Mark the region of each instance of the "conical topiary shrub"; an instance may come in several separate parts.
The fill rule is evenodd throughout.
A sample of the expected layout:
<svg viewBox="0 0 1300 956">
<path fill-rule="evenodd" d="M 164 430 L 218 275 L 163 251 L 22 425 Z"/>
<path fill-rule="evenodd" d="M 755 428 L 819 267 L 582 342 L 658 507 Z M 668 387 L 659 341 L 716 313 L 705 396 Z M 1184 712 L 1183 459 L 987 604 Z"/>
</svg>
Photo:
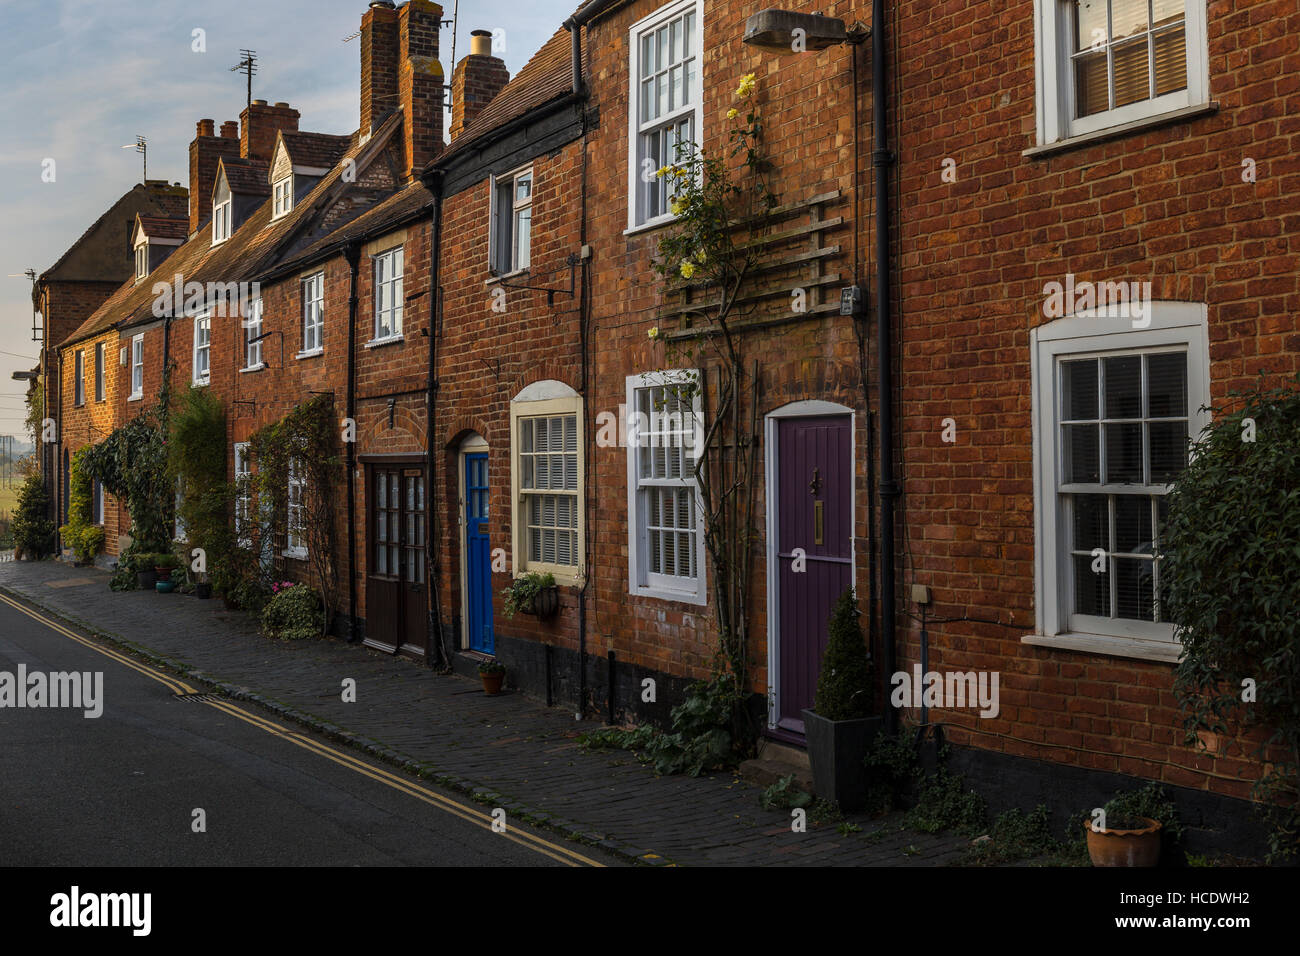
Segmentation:
<svg viewBox="0 0 1300 956">
<path fill-rule="evenodd" d="M 830 619 L 828 643 L 823 658 L 813 708 L 819 716 L 835 721 L 863 718 L 871 716 L 871 664 L 859 622 L 860 612 L 853 590 L 850 586 L 839 599 Z"/>
</svg>

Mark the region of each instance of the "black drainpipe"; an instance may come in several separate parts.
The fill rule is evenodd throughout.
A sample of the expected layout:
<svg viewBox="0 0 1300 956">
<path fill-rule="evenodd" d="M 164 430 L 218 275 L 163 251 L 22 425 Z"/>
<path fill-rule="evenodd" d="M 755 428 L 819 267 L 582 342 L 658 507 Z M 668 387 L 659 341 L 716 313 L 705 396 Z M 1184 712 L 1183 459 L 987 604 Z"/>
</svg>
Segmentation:
<svg viewBox="0 0 1300 956">
<path fill-rule="evenodd" d="M 873 143 L 872 162 L 875 174 L 876 300 L 878 330 L 878 408 L 880 427 L 879 459 L 881 524 L 880 535 L 881 613 L 883 670 L 887 680 L 895 669 L 895 509 L 900 490 L 894 478 L 893 459 L 893 403 L 891 315 L 889 209 L 889 173 L 895 158 L 888 148 L 886 81 L 886 21 L 884 0 L 872 0 L 872 55 Z M 885 711 L 887 729 L 892 733 L 897 723 L 897 709 L 889 706 Z"/>
<path fill-rule="evenodd" d="M 356 370 L 355 347 L 358 306 L 358 283 L 360 246 L 352 241 L 345 246 L 344 253 L 349 266 L 347 382 L 346 416 L 352 430 L 352 440 L 346 443 L 347 528 L 348 540 L 348 643 L 355 643 L 358 639 L 357 615 L 356 550 L 356 507 L 355 503 L 356 435 Z"/>
<path fill-rule="evenodd" d="M 585 573 L 584 582 L 579 594 L 579 692 L 577 718 L 584 719 L 587 707 L 587 595 L 591 577 L 590 528 L 590 509 L 591 497 L 584 487 L 584 507 L 588 513 L 584 524 L 584 555 Z M 583 418 L 582 429 L 585 461 L 591 462 L 591 430 L 586 426 L 590 411 L 588 342 L 588 320 L 589 304 L 586 259 L 582 259 L 580 282 L 578 315 L 580 336 L 581 377 L 580 392 L 583 398 Z M 584 250 L 587 243 L 587 183 L 588 163 L 586 103 L 580 100 L 583 153 L 580 205 L 580 244 Z M 581 21 L 573 16 L 562 24 L 571 32 L 571 57 L 572 91 L 576 96 L 583 92 L 581 36 Z M 589 466 L 584 470 L 588 486 L 594 469 Z M 613 694 L 612 673 L 609 693 Z"/>
<path fill-rule="evenodd" d="M 449 670 L 453 662 L 444 645 L 440 596 L 440 568 L 438 543 L 435 533 L 435 524 L 440 513 L 440 500 L 436 493 L 437 461 L 437 402 L 439 387 L 437 375 L 437 343 L 440 332 L 439 313 L 440 288 L 439 277 L 443 175 L 440 170 L 434 170 L 424 176 L 425 185 L 433 195 L 431 231 L 432 235 L 429 285 L 428 360 L 426 399 L 426 549 L 428 569 L 429 611 L 428 642 L 436 641 L 437 662 Z M 433 667 L 435 647 L 426 651 L 426 662 Z"/>
</svg>

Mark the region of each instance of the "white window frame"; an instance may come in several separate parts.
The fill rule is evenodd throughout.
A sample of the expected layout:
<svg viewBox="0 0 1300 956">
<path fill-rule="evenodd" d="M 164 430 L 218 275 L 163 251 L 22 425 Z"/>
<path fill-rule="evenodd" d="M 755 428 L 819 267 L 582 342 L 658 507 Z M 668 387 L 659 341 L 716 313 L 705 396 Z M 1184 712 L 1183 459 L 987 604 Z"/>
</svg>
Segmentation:
<svg viewBox="0 0 1300 956">
<path fill-rule="evenodd" d="M 532 210 L 536 187 L 536 179 L 532 165 L 528 164 L 503 175 L 490 177 L 490 200 L 489 245 L 490 269 L 494 275 L 505 276 L 528 270 L 531 262 Z M 519 231 L 514 227 L 519 214 L 526 208 L 529 212 L 529 250 L 521 257 L 519 249 Z M 517 181 L 527 176 L 530 184 L 528 199 L 520 201 L 517 197 Z M 508 231 L 510 250 L 508 257 L 503 257 L 501 248 L 503 229 Z M 500 193 L 505 190 L 507 182 L 511 199 L 508 206 L 500 199 Z"/>
<path fill-rule="evenodd" d="M 74 354 L 74 405 L 79 407 L 85 404 L 86 399 L 85 376 L 85 354 L 84 349 L 77 349 Z"/>
<path fill-rule="evenodd" d="M 135 256 L 136 278 L 141 279 L 148 275 L 148 244 L 143 242 L 135 246 Z"/>
<path fill-rule="evenodd" d="M 251 547 L 251 523 L 253 498 L 251 483 L 250 442 L 236 442 L 233 446 L 233 470 L 235 486 L 234 505 L 234 524 L 237 542 L 242 547 Z"/>
<path fill-rule="evenodd" d="M 705 549 L 705 526 L 698 482 L 693 475 L 679 479 L 644 479 L 641 475 L 639 451 L 643 443 L 658 439 L 641 433 L 636 415 L 640 407 L 637 393 L 654 387 L 698 384 L 700 377 L 697 370 L 680 369 L 627 376 L 626 383 L 628 523 L 629 594 L 701 605 L 707 604 Z M 648 508 L 644 500 L 649 488 L 678 487 L 692 490 L 695 527 L 692 560 L 695 574 L 691 577 L 658 574 L 650 571 Z M 698 388 L 691 399 L 695 429 L 690 440 L 697 451 L 702 439 L 703 408 Z"/>
<path fill-rule="evenodd" d="M 372 344 L 400 339 L 402 334 L 404 299 L 404 247 L 400 245 L 372 256 L 372 274 L 374 289 L 374 319 Z M 386 263 L 389 277 L 381 281 L 379 277 L 380 269 Z M 387 309 L 383 306 L 381 293 L 387 289 Z"/>
<path fill-rule="evenodd" d="M 705 44 L 703 0 L 676 0 L 633 24 L 629 31 L 628 118 L 628 188 L 627 195 L 628 217 L 628 232 L 651 228 L 673 221 L 676 217 L 670 210 L 653 217 L 641 215 L 645 204 L 643 190 L 647 184 L 643 178 L 640 156 L 642 136 L 657 127 L 663 127 L 693 114 L 693 141 L 697 146 L 703 143 L 703 73 Z M 684 14 L 693 8 L 695 13 L 693 57 L 695 61 L 695 88 L 692 92 L 692 106 L 680 107 L 661 116 L 653 122 L 641 123 L 639 110 L 640 60 L 641 36 Z"/>
<path fill-rule="evenodd" d="M 211 313 L 208 309 L 195 316 L 193 329 L 192 358 L 192 381 L 194 385 L 208 385 L 211 378 Z M 200 355 L 202 355 L 202 371 L 200 371 Z"/>
<path fill-rule="evenodd" d="M 301 358 L 321 354 L 323 350 L 324 300 L 324 271 L 320 271 L 303 278 L 300 283 L 301 301 L 301 346 L 297 357 Z"/>
<path fill-rule="evenodd" d="M 580 586 L 585 578 L 585 453 L 584 422 L 582 398 L 569 387 L 557 382 L 549 381 L 534 384 L 521 391 L 511 403 L 510 414 L 511 440 L 511 508 L 513 575 L 517 578 L 529 572 L 552 573 L 558 585 Z M 562 565 L 530 561 L 528 557 L 527 522 L 527 500 L 533 494 L 522 487 L 523 471 L 521 460 L 521 422 L 525 419 L 571 415 L 576 417 L 577 455 L 577 488 L 573 495 L 577 521 L 576 534 L 576 565 Z"/>
<path fill-rule="evenodd" d="M 92 524 L 102 527 L 105 523 L 105 508 L 104 485 L 97 479 L 92 479 Z"/>
<path fill-rule="evenodd" d="M 273 185 L 273 219 L 281 218 L 293 209 L 294 200 L 293 189 L 293 178 L 292 174 L 276 181 Z"/>
<path fill-rule="evenodd" d="M 226 198 L 221 203 L 213 202 L 212 239 L 212 244 L 216 245 L 229 239 L 231 234 L 231 219 L 232 199 L 228 193 Z"/>
<path fill-rule="evenodd" d="M 1088 630 L 1072 631 L 1070 624 L 1072 603 L 1070 556 L 1065 547 L 1069 535 L 1064 494 L 1058 412 L 1062 391 L 1059 372 L 1061 358 L 1156 350 L 1186 350 L 1188 434 L 1194 440 L 1210 419 L 1203 409 L 1210 397 L 1207 307 L 1200 303 L 1152 302 L 1149 327 L 1135 330 L 1132 318 L 1103 316 L 1091 311 L 1061 318 L 1035 328 L 1030 332 L 1034 477 L 1036 633 L 1022 639 L 1027 643 L 1173 662 L 1181 649 L 1172 624 L 1114 619 L 1088 618 Z M 1171 485 L 1151 485 L 1152 493 L 1166 493 Z"/>
<path fill-rule="evenodd" d="M 143 397 L 144 375 L 144 334 L 139 334 L 132 337 L 130 354 L 131 362 L 131 383 L 132 389 L 128 400 L 138 400 Z"/>
<path fill-rule="evenodd" d="M 1038 145 L 1047 145 L 1111 128 L 1149 121 L 1155 122 L 1168 115 L 1207 104 L 1209 100 L 1209 67 L 1206 0 L 1185 0 L 1185 46 L 1187 57 L 1187 85 L 1185 89 L 1082 118 L 1074 118 L 1074 79 L 1070 55 L 1072 24 L 1069 9 L 1073 0 L 1035 0 L 1036 121 Z"/>
<path fill-rule="evenodd" d="M 94 350 L 95 368 L 95 402 L 101 402 L 106 399 L 106 344 L 101 342 L 95 344 Z"/>
<path fill-rule="evenodd" d="M 263 342 L 260 338 L 263 330 L 263 302 L 260 296 L 249 300 L 247 315 L 242 323 L 244 331 L 244 371 L 254 371 L 264 367 L 262 352 Z"/>
<path fill-rule="evenodd" d="M 286 546 L 283 553 L 285 557 L 301 560 L 307 559 L 309 552 L 302 534 L 302 515 L 304 498 L 307 492 L 307 478 L 301 473 L 303 469 L 297 459 L 290 459 L 288 469 L 286 508 Z"/>
</svg>

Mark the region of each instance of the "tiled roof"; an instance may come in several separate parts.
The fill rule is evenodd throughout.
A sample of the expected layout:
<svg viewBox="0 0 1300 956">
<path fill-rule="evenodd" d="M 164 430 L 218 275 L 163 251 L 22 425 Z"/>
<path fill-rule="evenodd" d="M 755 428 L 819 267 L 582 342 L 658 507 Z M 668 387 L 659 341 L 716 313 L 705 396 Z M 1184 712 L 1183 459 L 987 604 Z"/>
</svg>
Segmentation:
<svg viewBox="0 0 1300 956">
<path fill-rule="evenodd" d="M 138 215 L 137 219 L 141 229 L 146 236 L 153 239 L 187 239 L 189 234 L 189 222 L 187 217 L 171 218 Z"/>
<path fill-rule="evenodd" d="M 572 72 L 571 33 L 562 27 L 547 42 L 489 103 L 431 165 L 441 166 L 447 158 L 458 153 L 491 131 L 541 105 L 572 91 Z M 587 60 L 587 49 L 584 41 L 583 56 Z"/>
<path fill-rule="evenodd" d="M 283 142 L 293 165 L 331 169 L 343 156 L 352 145 L 354 137 L 315 133 L 286 131 L 282 130 L 279 135 Z"/>
<path fill-rule="evenodd" d="M 152 320 L 153 284 L 160 282 L 171 283 L 178 272 L 186 283 L 251 281 L 280 258 L 303 226 L 313 219 L 318 204 L 330 190 L 338 185 L 342 167 L 336 165 L 288 215 L 273 221 L 271 200 L 263 201 L 229 239 L 212 247 L 210 228 L 202 228 L 147 277 L 137 282 L 130 280 L 121 287 L 60 345 L 64 346 L 100 333 L 114 326 L 125 327 Z M 381 149 L 401 123 L 401 113 L 391 115 L 365 144 L 352 147 L 347 155 L 355 159 L 370 149 Z M 246 161 L 222 160 L 238 169 Z M 264 178 L 268 164 L 258 163 Z M 263 179 L 263 193 L 270 193 Z M 403 194 L 400 190 L 390 198 L 395 199 Z M 340 228 L 347 229 L 354 220 Z M 339 232 L 335 230 L 322 241 Z"/>
<path fill-rule="evenodd" d="M 231 192 L 244 195 L 270 196 L 271 190 L 268 179 L 269 165 L 266 161 L 253 159 L 236 159 L 223 156 L 218 165 L 225 170 L 226 179 Z"/>
<path fill-rule="evenodd" d="M 421 211 L 433 204 L 433 194 L 419 181 L 415 181 L 342 227 L 333 231 L 283 263 L 284 269 L 291 269 L 294 263 L 305 263 L 319 256 L 326 250 L 355 238 L 382 233 L 386 225 L 399 223 L 418 216 Z"/>
<path fill-rule="evenodd" d="M 76 251 L 95 233 L 108 217 L 116 212 L 124 201 L 137 191 L 144 193 L 143 201 L 150 211 L 167 216 L 188 216 L 188 193 L 185 187 L 172 185 L 164 181 L 155 180 L 135 185 L 132 190 L 122 196 L 90 225 L 77 240 L 68 247 L 56 262 L 41 274 L 41 279 L 53 278 Z M 119 234 L 114 232 L 112 241 L 117 242 Z"/>
</svg>

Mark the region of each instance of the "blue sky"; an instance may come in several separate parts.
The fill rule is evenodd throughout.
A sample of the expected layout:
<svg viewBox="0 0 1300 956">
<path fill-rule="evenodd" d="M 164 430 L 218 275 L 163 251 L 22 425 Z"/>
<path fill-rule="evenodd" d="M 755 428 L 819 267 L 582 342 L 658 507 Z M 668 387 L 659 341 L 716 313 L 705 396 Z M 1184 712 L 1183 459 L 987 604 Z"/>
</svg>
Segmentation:
<svg viewBox="0 0 1300 956">
<path fill-rule="evenodd" d="M 48 268 L 112 202 L 142 178 L 139 153 L 119 148 L 141 134 L 148 138 L 149 178 L 188 184 L 188 146 L 199 118 L 237 119 L 246 99 L 244 75 L 230 72 L 242 47 L 257 50 L 260 61 L 252 96 L 273 102 L 284 100 L 300 111 L 303 130 L 343 134 L 356 130 L 359 110 L 359 40 L 342 41 L 358 30 L 367 0 L 48 0 L 0 0 L 0 130 L 0 219 L 7 227 L 0 231 L 0 434 L 21 434 L 23 383 L 11 380 L 11 371 L 34 367 L 39 348 L 31 339 L 30 282 L 4 275 Z M 577 0 L 536 0 L 524 5 L 504 0 L 460 0 L 456 30 L 456 58 L 468 54 L 470 29 L 501 30 L 502 57 L 513 76 L 578 5 Z M 452 28 L 443 27 L 440 53 L 449 78 Z M 41 182 L 42 162 L 55 159 L 56 182 Z M 207 52 L 193 52 L 193 30 L 202 28 Z M 446 0 L 443 18 L 452 19 L 454 2 Z"/>
</svg>

